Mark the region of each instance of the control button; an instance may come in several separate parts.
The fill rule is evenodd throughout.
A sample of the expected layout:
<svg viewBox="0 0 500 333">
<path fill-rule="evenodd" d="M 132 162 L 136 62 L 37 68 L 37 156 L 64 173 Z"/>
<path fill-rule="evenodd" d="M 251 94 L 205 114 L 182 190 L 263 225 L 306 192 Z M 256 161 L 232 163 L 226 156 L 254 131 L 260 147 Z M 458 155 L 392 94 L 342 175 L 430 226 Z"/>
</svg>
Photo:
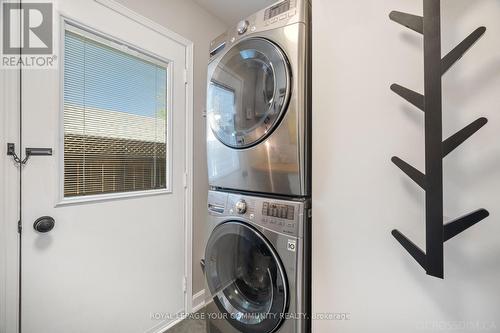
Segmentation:
<svg viewBox="0 0 500 333">
<path fill-rule="evenodd" d="M 296 10 L 292 10 L 294 11 L 290 11 L 288 14 L 288 17 L 292 17 L 296 14 Z"/>
<path fill-rule="evenodd" d="M 282 20 L 287 18 L 288 17 L 286 13 L 284 14 L 283 14 L 279 16 L 279 20 Z"/>
<path fill-rule="evenodd" d="M 251 32 L 255 32 L 256 30 L 256 26 L 252 26 L 250 30 Z"/>
<path fill-rule="evenodd" d="M 283 206 L 281 210 L 281 212 L 280 217 L 283 218 L 287 218 L 288 212 L 288 208 L 287 206 Z"/>
<path fill-rule="evenodd" d="M 232 42 L 230 43 L 234 43 L 236 39 L 235 37 L 232 37 L 230 41 Z"/>
<path fill-rule="evenodd" d="M 278 17 L 275 17 L 271 19 L 271 24 L 274 23 L 276 23 L 278 21 Z"/>
<path fill-rule="evenodd" d="M 268 214 L 269 203 L 268 202 L 264 202 L 263 204 L 262 213 L 265 216 L 269 215 Z"/>
<path fill-rule="evenodd" d="M 250 23 L 246 20 L 243 20 L 238 23 L 237 28 L 238 34 L 242 35 L 243 34 L 247 31 L 249 24 Z"/>
<path fill-rule="evenodd" d="M 294 206 L 288 206 L 288 210 L 287 219 L 292 220 L 294 220 Z"/>
<path fill-rule="evenodd" d="M 254 219 L 255 216 L 252 212 L 249 216 L 250 219 Z"/>
<path fill-rule="evenodd" d="M 247 205 L 245 201 L 243 200 L 241 200 L 237 202 L 235 206 L 236 210 L 239 214 L 244 214 L 247 210 Z"/>
</svg>

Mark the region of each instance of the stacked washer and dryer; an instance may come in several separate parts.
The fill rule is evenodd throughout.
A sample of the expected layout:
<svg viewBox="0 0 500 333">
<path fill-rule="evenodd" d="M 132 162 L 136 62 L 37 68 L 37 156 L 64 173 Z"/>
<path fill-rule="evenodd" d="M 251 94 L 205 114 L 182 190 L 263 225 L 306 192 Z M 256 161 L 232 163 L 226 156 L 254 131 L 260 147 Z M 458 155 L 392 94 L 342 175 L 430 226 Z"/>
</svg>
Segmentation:
<svg viewBox="0 0 500 333">
<path fill-rule="evenodd" d="M 310 333 L 310 282 L 311 177 L 310 32 L 310 0 L 283 0 L 249 17 L 211 43 L 208 73 L 207 117 L 207 149 L 209 180 L 207 241 L 205 255 L 206 292 L 210 298 L 207 308 L 207 331 L 213 333 L 272 333 Z"/>
</svg>

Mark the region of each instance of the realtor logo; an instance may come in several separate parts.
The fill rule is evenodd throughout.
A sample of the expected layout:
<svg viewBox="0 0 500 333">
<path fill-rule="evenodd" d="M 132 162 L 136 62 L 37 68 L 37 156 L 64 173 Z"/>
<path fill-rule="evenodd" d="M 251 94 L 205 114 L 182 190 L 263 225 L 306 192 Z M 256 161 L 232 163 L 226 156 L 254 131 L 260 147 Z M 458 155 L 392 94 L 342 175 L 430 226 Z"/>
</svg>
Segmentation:
<svg viewBox="0 0 500 333">
<path fill-rule="evenodd" d="M 2 1 L 2 20 L 2 67 L 17 67 L 21 65 L 22 67 L 50 68 L 54 66 L 54 62 L 56 58 L 54 54 L 54 33 L 53 24 L 54 12 L 53 3 L 49 1 L 37 2 L 37 0 L 22 3 L 10 1 Z"/>
</svg>

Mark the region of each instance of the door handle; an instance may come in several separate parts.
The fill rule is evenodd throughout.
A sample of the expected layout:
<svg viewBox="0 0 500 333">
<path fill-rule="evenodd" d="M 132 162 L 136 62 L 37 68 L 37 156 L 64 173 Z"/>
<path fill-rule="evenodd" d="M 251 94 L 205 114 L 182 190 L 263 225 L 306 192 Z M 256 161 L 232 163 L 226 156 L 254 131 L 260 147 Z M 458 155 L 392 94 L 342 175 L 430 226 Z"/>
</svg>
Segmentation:
<svg viewBox="0 0 500 333">
<path fill-rule="evenodd" d="M 34 222 L 33 226 L 36 231 L 40 233 L 45 233 L 49 232 L 53 229 L 55 225 L 55 219 L 49 216 L 44 216 L 39 218 Z"/>
</svg>

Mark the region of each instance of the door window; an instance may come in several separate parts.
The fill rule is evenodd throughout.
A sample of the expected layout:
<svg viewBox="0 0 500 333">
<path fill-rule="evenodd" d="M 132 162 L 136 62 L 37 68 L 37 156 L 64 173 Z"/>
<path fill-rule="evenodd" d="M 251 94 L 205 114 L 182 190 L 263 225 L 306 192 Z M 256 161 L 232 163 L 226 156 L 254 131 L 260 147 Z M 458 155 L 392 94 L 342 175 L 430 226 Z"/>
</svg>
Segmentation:
<svg viewBox="0 0 500 333">
<path fill-rule="evenodd" d="M 211 128 L 215 136 L 225 145 L 235 148 L 246 148 L 258 143 L 267 137 L 278 124 L 286 108 L 290 93 L 290 76 L 288 63 L 284 54 L 276 45 L 266 39 L 258 38 L 249 38 L 232 47 L 221 59 L 217 65 L 210 79 L 208 87 L 207 112 Z"/>
<path fill-rule="evenodd" d="M 166 189 L 168 185 L 167 168 L 168 151 L 167 69 L 168 64 L 141 52 L 67 24 L 64 43 L 64 197 L 70 197 L 122 192 Z"/>
</svg>

